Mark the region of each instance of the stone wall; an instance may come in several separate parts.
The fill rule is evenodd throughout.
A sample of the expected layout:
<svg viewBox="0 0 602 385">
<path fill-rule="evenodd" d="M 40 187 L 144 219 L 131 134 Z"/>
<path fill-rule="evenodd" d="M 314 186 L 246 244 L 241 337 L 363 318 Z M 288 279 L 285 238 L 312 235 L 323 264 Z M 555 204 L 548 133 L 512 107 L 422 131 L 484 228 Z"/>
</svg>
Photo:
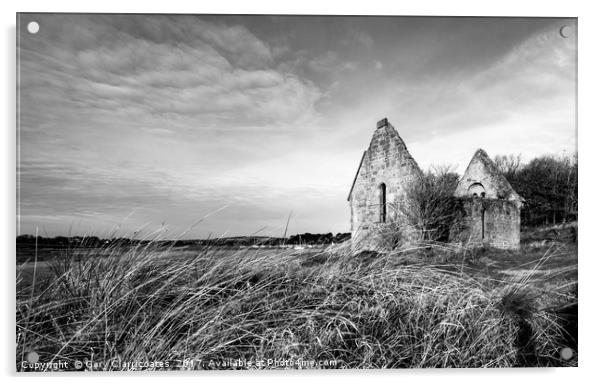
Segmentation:
<svg viewBox="0 0 602 385">
<path fill-rule="evenodd" d="M 462 242 L 465 246 L 489 246 L 502 249 L 518 249 L 520 244 L 520 208 L 517 202 L 499 199 L 491 199 L 476 197 L 471 198 L 462 198 L 464 213 L 463 226 L 458 233 L 453 236 L 454 240 Z"/>
<path fill-rule="evenodd" d="M 390 221 L 394 210 L 393 202 L 403 201 L 406 189 L 421 173 L 417 164 L 406 148 L 405 144 L 395 129 L 385 120 L 379 122 L 368 148 L 364 154 L 349 196 L 349 201 L 351 212 L 351 229 L 352 237 L 356 243 L 361 242 L 369 249 L 377 246 L 374 238 L 378 236 L 380 228 L 386 226 L 381 221 L 380 188 L 381 184 L 386 185 L 387 216 L 386 221 Z"/>
<path fill-rule="evenodd" d="M 515 201 L 520 205 L 522 200 L 503 175 L 502 175 L 484 150 L 479 149 L 474 154 L 464 174 L 457 185 L 454 195 L 458 197 L 472 197 L 474 193 L 478 192 L 477 196 L 481 196 L 480 193 L 484 192 L 486 198 L 510 200 Z"/>
</svg>

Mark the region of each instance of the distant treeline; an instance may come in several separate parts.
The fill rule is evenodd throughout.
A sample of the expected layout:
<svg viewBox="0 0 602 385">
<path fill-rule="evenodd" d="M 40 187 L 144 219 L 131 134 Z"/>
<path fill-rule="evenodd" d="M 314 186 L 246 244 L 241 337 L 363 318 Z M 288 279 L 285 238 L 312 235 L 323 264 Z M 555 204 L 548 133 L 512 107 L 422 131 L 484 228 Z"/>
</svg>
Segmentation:
<svg viewBox="0 0 602 385">
<path fill-rule="evenodd" d="M 521 224 L 527 226 L 535 226 L 573 221 L 577 220 L 578 212 L 578 164 L 576 156 L 542 156 L 534 159 L 527 163 L 522 162 L 519 156 L 509 155 L 504 156 L 497 156 L 494 161 L 499 169 L 515 189 L 526 201 L 521 213 Z"/>
<path fill-rule="evenodd" d="M 320 244 L 341 243 L 345 241 L 350 239 L 351 236 L 350 233 L 338 233 L 334 236 L 332 233 L 320 234 L 305 233 L 291 236 L 286 240 L 286 244 Z"/>
<path fill-rule="evenodd" d="M 268 246 L 297 245 L 301 244 L 310 245 L 340 243 L 350 239 L 350 233 L 338 233 L 334 236 L 332 233 L 320 234 L 305 233 L 291 236 L 287 238 L 252 236 L 233 237 L 209 239 L 169 240 L 143 240 L 124 238 L 103 239 L 95 236 L 85 237 L 81 236 L 67 237 L 63 236 L 51 237 L 45 237 L 29 235 L 23 235 L 17 236 L 16 240 L 17 246 L 36 247 L 45 248 L 52 247 L 56 248 L 87 247 L 91 248 L 98 247 L 141 245 L 146 245 L 150 243 L 157 246 L 170 246 L 177 247 L 194 245 L 213 246 L 246 246 L 263 245 Z"/>
</svg>

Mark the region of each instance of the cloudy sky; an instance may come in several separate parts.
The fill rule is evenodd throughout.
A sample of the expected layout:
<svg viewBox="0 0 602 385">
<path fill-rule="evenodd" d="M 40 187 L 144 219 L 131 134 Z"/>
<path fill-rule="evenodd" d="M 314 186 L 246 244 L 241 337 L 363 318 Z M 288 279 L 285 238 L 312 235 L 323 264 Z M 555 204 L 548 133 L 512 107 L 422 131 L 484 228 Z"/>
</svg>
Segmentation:
<svg viewBox="0 0 602 385">
<path fill-rule="evenodd" d="M 65 234 L 104 234 L 160 231 L 167 236 L 200 237 L 256 233 L 282 235 L 289 213 L 293 211 L 288 233 L 349 231 L 349 212 L 346 197 L 360 159 L 380 118 L 388 117 L 422 168 L 446 163 L 462 173 L 475 150 L 481 146 L 490 154 L 521 154 L 525 161 L 542 154 L 573 153 L 576 141 L 576 25 L 574 19 L 474 18 L 80 15 L 21 14 L 19 28 L 19 91 L 18 233 Z M 35 35 L 26 31 L 29 21 L 37 21 L 41 27 Z"/>
</svg>

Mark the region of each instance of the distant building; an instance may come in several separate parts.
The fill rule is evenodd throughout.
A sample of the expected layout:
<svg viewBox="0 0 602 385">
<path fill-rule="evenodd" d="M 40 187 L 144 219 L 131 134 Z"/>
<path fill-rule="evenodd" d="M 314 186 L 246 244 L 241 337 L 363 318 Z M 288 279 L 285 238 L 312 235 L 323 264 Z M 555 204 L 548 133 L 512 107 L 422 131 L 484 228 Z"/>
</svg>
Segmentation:
<svg viewBox="0 0 602 385">
<path fill-rule="evenodd" d="M 386 118 L 379 121 L 368 148 L 363 154 L 348 196 L 351 213 L 351 232 L 353 243 L 365 249 L 375 249 L 382 240 L 384 231 L 397 231 L 405 241 L 411 239 L 413 231 L 405 222 L 400 206 L 407 203 L 406 197 L 408 189 L 423 175 L 417 163 L 411 155 L 397 131 Z M 462 203 L 464 210 L 462 219 L 463 225 L 454 235 L 454 239 L 469 245 L 489 245 L 493 247 L 512 249 L 518 248 L 520 240 L 520 211 L 522 200 L 509 183 L 499 172 L 491 160 L 483 150 L 478 150 L 471 161 L 454 194 Z M 397 226 L 390 226 L 392 221 Z"/>
</svg>

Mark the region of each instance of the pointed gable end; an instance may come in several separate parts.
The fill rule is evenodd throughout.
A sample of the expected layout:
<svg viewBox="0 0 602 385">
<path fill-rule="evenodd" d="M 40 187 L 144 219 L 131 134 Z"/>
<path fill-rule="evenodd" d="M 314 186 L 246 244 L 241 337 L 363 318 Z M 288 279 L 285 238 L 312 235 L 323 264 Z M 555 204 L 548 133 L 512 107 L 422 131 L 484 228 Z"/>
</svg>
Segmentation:
<svg viewBox="0 0 602 385">
<path fill-rule="evenodd" d="M 384 167 L 392 169 L 406 167 L 414 174 L 421 173 L 420 168 L 409 152 L 404 142 L 397 131 L 386 117 L 377 122 L 376 129 L 373 134 L 368 148 L 363 154 L 348 195 L 347 200 L 350 201 L 354 190 L 357 184 L 367 177 L 367 172 L 384 172 Z M 382 163 L 380 169 L 376 164 Z"/>
<path fill-rule="evenodd" d="M 471 197 L 476 196 L 494 199 L 502 199 L 510 201 L 515 201 L 520 204 L 524 201 L 513 188 L 508 181 L 500 172 L 484 150 L 478 149 L 471 160 L 454 193 L 455 197 Z"/>
</svg>

